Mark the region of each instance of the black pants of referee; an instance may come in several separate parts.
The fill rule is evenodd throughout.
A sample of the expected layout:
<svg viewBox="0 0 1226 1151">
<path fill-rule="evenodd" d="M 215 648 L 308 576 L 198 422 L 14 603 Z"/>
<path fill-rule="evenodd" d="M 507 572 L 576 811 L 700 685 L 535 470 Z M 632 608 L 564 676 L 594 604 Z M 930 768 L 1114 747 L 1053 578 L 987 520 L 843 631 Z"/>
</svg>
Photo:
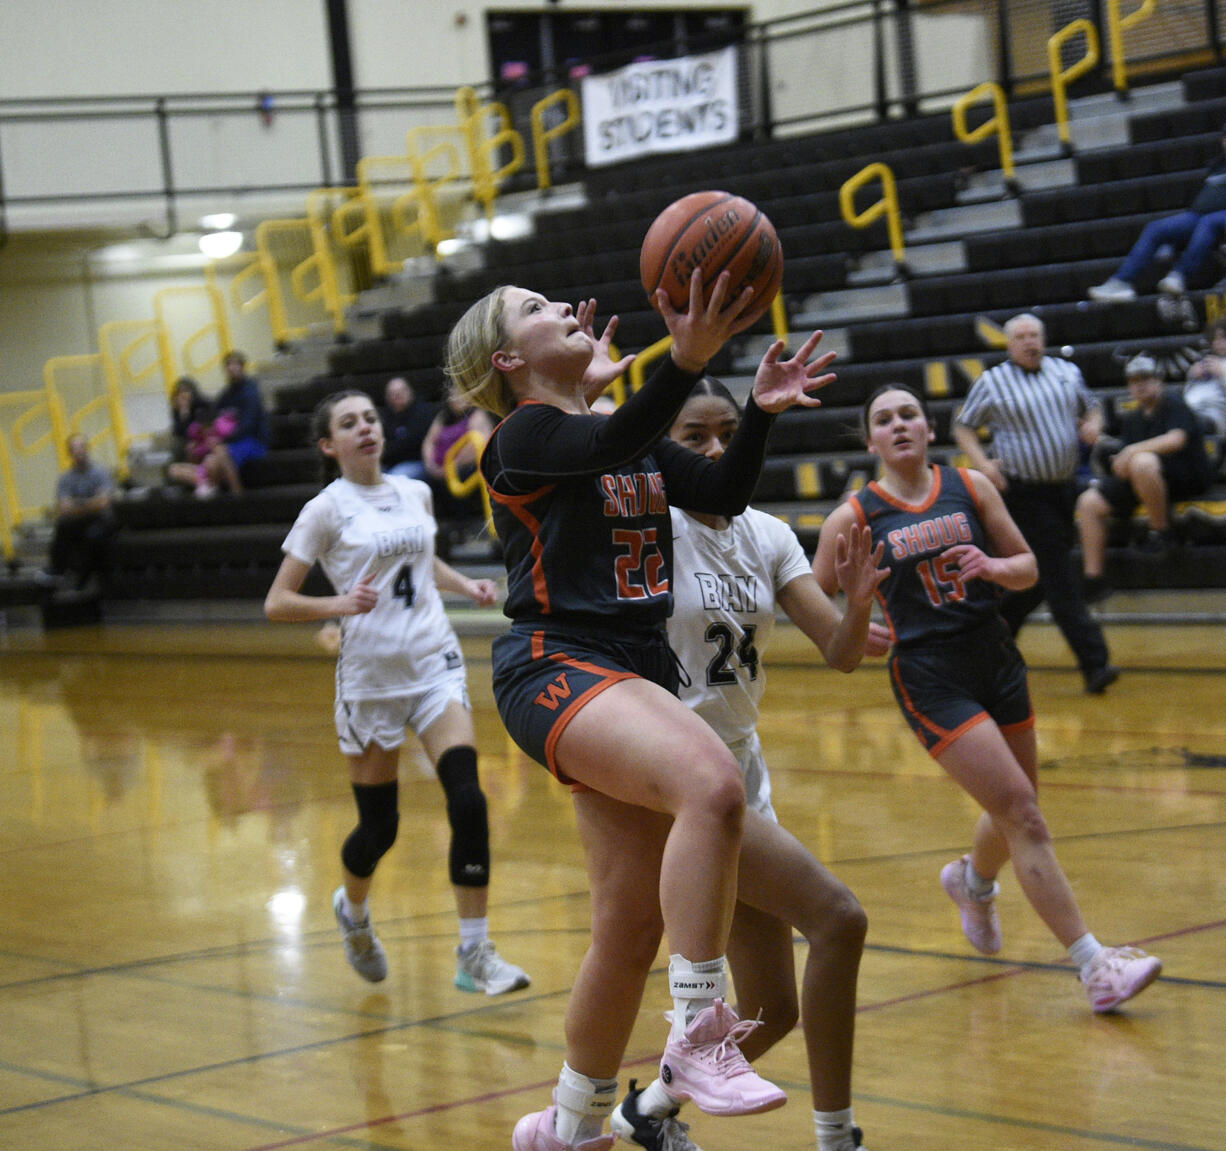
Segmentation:
<svg viewBox="0 0 1226 1151">
<path fill-rule="evenodd" d="M 1077 540 L 1074 515 L 1077 490 L 1073 482 L 1049 484 L 1029 483 L 1010 478 L 1004 496 L 1007 508 L 1036 557 L 1039 576 L 1038 582 L 1031 588 L 1006 594 L 1001 603 L 1001 614 L 1015 636 L 1031 612 L 1045 599 L 1053 618 L 1075 656 L 1082 672 L 1087 678 L 1109 664 L 1108 650 L 1101 626 L 1090 614 L 1083 599 L 1081 575 L 1073 561 L 1072 552 Z"/>
</svg>

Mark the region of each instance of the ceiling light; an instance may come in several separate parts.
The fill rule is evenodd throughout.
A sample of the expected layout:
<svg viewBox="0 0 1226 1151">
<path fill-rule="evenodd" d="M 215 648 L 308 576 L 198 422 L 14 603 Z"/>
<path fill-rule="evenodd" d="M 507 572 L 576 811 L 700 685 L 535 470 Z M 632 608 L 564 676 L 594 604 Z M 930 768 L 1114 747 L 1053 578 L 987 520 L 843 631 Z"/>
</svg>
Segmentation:
<svg viewBox="0 0 1226 1151">
<path fill-rule="evenodd" d="M 211 259 L 223 259 L 235 254 L 243 245 L 243 234 L 238 231 L 217 231 L 206 233 L 200 236 L 198 243 L 201 252 Z"/>
</svg>

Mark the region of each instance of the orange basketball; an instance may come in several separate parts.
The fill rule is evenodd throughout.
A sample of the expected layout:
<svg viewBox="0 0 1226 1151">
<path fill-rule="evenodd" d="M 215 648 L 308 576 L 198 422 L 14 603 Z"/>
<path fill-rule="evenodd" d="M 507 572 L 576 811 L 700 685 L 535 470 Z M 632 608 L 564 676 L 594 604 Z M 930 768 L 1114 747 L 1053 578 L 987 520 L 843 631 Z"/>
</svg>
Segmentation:
<svg viewBox="0 0 1226 1151">
<path fill-rule="evenodd" d="M 695 268 L 701 267 L 705 299 L 720 272 L 727 268 L 732 275 L 727 300 L 735 301 L 746 286 L 752 286 L 755 293 L 747 310 L 738 320 L 735 332 L 749 328 L 770 306 L 782 283 L 783 257 L 777 234 L 768 217 L 754 204 L 740 196 L 720 191 L 704 191 L 687 195 L 668 206 L 650 226 L 640 250 L 640 272 L 642 283 L 654 307 L 655 290 L 663 288 L 678 312 L 688 307 L 690 281 Z"/>
</svg>

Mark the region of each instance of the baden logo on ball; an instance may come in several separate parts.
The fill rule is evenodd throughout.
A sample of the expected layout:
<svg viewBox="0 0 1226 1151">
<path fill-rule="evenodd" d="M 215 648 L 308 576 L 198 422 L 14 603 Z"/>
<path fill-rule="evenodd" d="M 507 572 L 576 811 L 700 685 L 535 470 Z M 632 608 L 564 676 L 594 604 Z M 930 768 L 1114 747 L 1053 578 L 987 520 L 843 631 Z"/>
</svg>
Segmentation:
<svg viewBox="0 0 1226 1151">
<path fill-rule="evenodd" d="M 738 320 L 734 331 L 743 331 L 756 322 L 769 308 L 782 283 L 783 257 L 777 234 L 768 217 L 756 205 L 742 197 L 721 191 L 702 191 L 685 196 L 668 206 L 653 222 L 644 239 L 640 255 L 641 281 L 654 307 L 656 291 L 663 288 L 674 308 L 684 311 L 688 304 L 690 282 L 696 268 L 702 268 L 704 299 L 708 299 L 716 278 L 726 268 L 730 273 L 728 303 L 735 301 L 747 286 L 755 290 L 750 305 Z"/>
</svg>

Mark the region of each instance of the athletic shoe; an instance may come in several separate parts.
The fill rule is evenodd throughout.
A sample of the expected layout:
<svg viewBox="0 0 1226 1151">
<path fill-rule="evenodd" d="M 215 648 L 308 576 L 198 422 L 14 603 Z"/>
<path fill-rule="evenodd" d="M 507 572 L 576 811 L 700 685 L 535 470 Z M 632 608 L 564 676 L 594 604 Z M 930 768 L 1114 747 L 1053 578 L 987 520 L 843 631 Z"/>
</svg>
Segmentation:
<svg viewBox="0 0 1226 1151">
<path fill-rule="evenodd" d="M 1120 669 L 1111 665 L 1107 665 L 1085 673 L 1086 693 L 1097 695 L 1102 694 L 1120 678 Z"/>
<path fill-rule="evenodd" d="M 699 1012 L 680 1039 L 670 1037 L 660 1064 L 660 1078 L 669 1094 L 680 1101 L 691 1100 L 704 1112 L 720 1115 L 756 1114 L 782 1106 L 787 1097 L 781 1089 L 758 1075 L 740 1051 L 738 1043 L 761 1024 L 755 1020 L 740 1020 L 735 1011 L 717 998 L 713 1005 Z"/>
<path fill-rule="evenodd" d="M 1173 271 L 1158 282 L 1157 287 L 1160 292 L 1172 295 L 1183 295 L 1187 289 L 1184 276 L 1179 271 Z"/>
<path fill-rule="evenodd" d="M 494 996 L 528 986 L 530 982 L 529 976 L 520 968 L 504 960 L 497 952 L 492 942 L 487 939 L 465 950 L 456 949 L 458 964 L 454 982 L 456 987 L 469 992 L 484 991 L 487 996 Z"/>
<path fill-rule="evenodd" d="M 1086 989 L 1092 1009 L 1098 1013 L 1107 1012 L 1141 992 L 1157 978 L 1162 969 L 1161 960 L 1133 947 L 1104 947 L 1081 973 L 1080 978 Z"/>
<path fill-rule="evenodd" d="M 615 1134 L 601 1135 L 573 1145 L 564 1142 L 556 1135 L 554 1126 L 556 1106 L 551 1104 L 546 1110 L 524 1116 L 517 1123 L 513 1131 L 512 1142 L 513 1151 L 611 1151 L 617 1141 Z"/>
<path fill-rule="evenodd" d="M 631 1079 L 627 1096 L 613 1111 L 610 1123 L 612 1130 L 626 1142 L 653 1151 L 701 1151 L 688 1135 L 689 1126 L 676 1118 L 680 1108 L 675 1108 L 666 1116 L 659 1118 L 643 1114 L 638 1109 L 638 1098 L 643 1092 L 636 1087 L 637 1080 Z"/>
<path fill-rule="evenodd" d="M 383 946 L 374 931 L 369 918 L 360 923 L 352 923 L 344 913 L 345 890 L 343 886 L 336 890 L 333 897 L 333 909 L 345 943 L 346 957 L 351 967 L 364 979 L 371 982 L 383 981 L 388 973 L 387 957 Z"/>
<path fill-rule="evenodd" d="M 994 901 L 1000 890 L 999 884 L 994 882 L 990 893 L 983 897 L 977 897 L 970 890 L 966 881 L 966 870 L 969 864 L 969 854 L 946 865 L 940 873 L 940 881 L 944 890 L 959 907 L 962 927 L 965 936 L 975 949 L 984 954 L 991 955 L 1000 951 L 1003 943 L 1001 926 Z"/>
<path fill-rule="evenodd" d="M 1101 285 L 1093 286 L 1088 290 L 1088 295 L 1091 300 L 1103 302 L 1117 302 L 1130 301 L 1136 299 L 1136 291 L 1130 284 L 1115 277 L 1111 277 Z"/>
</svg>

